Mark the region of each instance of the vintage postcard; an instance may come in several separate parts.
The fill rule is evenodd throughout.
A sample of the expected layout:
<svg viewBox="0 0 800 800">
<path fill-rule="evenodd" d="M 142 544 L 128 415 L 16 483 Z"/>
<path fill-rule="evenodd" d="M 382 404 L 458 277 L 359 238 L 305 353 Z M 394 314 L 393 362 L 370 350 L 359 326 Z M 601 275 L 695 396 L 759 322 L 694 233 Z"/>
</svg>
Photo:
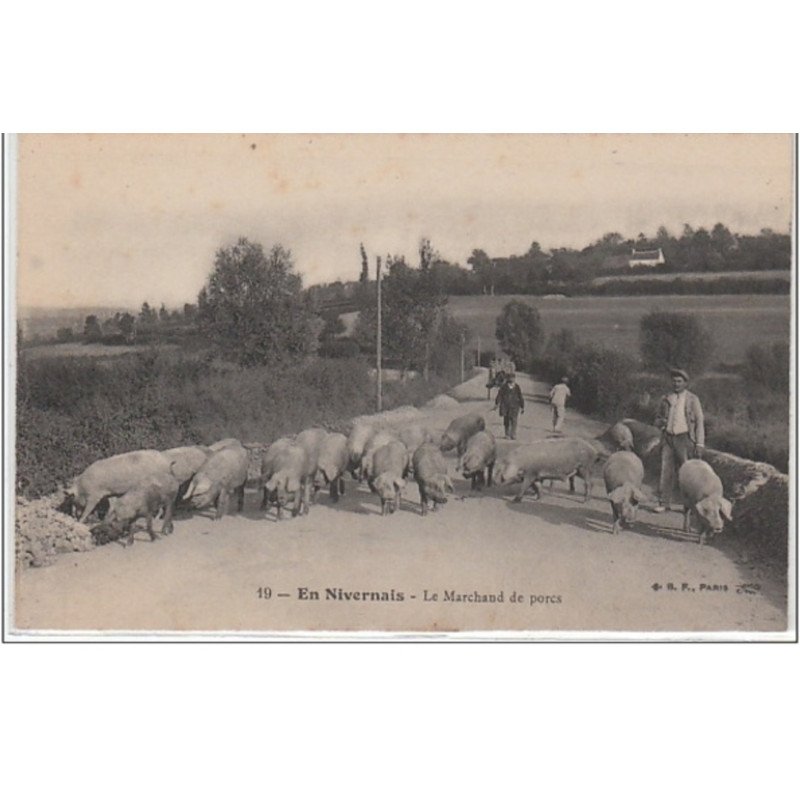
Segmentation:
<svg viewBox="0 0 800 800">
<path fill-rule="evenodd" d="M 339 135 L 20 134 L 6 137 L 5 620 L 5 639 L 299 639 L 796 641 L 795 369 L 796 249 L 796 139 L 790 134 Z"/>
</svg>

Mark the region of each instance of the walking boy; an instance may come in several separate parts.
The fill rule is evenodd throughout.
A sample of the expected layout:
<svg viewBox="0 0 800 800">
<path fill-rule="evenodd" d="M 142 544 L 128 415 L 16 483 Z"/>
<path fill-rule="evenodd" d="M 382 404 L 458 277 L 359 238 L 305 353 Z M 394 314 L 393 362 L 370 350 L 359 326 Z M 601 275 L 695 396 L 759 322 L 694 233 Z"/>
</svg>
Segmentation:
<svg viewBox="0 0 800 800">
<path fill-rule="evenodd" d="M 549 397 L 552 409 L 552 420 L 553 432 L 561 434 L 565 416 L 565 407 L 567 399 L 571 396 L 571 392 L 568 386 L 568 379 L 565 375 L 559 383 L 552 387 Z"/>
</svg>

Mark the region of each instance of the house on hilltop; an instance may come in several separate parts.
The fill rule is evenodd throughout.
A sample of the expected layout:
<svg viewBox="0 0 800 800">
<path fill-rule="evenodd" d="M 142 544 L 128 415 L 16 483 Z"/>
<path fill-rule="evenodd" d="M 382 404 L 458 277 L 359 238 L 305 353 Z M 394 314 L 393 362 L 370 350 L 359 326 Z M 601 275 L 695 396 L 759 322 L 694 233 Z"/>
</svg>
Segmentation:
<svg viewBox="0 0 800 800">
<path fill-rule="evenodd" d="M 634 248 L 631 255 L 628 259 L 628 267 L 655 267 L 665 264 L 665 259 L 661 248 L 653 250 L 638 250 Z"/>
</svg>

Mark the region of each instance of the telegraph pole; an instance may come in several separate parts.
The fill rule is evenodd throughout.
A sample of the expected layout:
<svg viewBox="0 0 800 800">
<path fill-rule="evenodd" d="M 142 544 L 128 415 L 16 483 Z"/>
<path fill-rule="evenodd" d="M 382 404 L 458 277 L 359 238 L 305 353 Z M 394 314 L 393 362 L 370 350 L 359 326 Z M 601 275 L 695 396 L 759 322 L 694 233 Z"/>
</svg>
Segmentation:
<svg viewBox="0 0 800 800">
<path fill-rule="evenodd" d="M 477 337 L 477 366 L 480 367 L 481 365 L 481 339 L 479 334 Z"/>
<path fill-rule="evenodd" d="M 377 321 L 376 346 L 377 408 L 378 413 L 382 411 L 382 312 L 381 289 L 381 257 L 377 256 L 376 276 L 377 290 Z"/>
<path fill-rule="evenodd" d="M 460 362 L 461 383 L 464 383 L 464 375 L 465 372 L 464 357 L 465 334 L 462 330 L 461 337 Z"/>
</svg>

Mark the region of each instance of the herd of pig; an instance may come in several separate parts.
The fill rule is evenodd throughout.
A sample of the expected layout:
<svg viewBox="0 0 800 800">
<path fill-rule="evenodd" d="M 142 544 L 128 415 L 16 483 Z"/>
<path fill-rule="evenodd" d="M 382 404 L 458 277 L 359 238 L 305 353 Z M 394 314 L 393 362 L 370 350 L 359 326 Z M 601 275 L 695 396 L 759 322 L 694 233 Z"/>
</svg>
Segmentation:
<svg viewBox="0 0 800 800">
<path fill-rule="evenodd" d="M 613 534 L 634 521 L 643 493 L 644 466 L 628 425 L 619 422 L 606 434 L 604 443 L 575 437 L 551 438 L 517 446 L 499 459 L 495 440 L 479 413 L 468 413 L 452 420 L 437 444 L 432 430 L 418 423 L 379 426 L 370 421 L 355 421 L 349 436 L 319 428 L 309 428 L 293 437 L 280 438 L 263 451 L 259 483 L 262 509 L 266 514 L 273 505 L 278 520 L 286 508 L 295 516 L 307 513 L 317 491 L 327 485 L 333 503 L 344 491 L 345 474 L 365 483 L 379 497 L 383 516 L 397 511 L 408 478 L 418 484 L 421 514 L 426 515 L 432 502 L 434 512 L 454 490 L 443 453 L 456 450 L 456 472 L 470 480 L 473 491 L 496 482 L 521 484 L 513 502 L 519 502 L 530 488 L 538 500 L 543 481 L 567 480 L 573 492 L 575 476 L 584 482 L 584 502 L 591 496 L 593 475 L 603 461 L 603 478 L 613 514 Z M 73 481 L 62 507 L 83 521 L 106 500 L 107 512 L 95 529 L 133 544 L 132 524 L 144 516 L 150 536 L 154 540 L 153 519 L 163 512 L 162 534 L 171 534 L 174 505 L 180 498 L 198 509 L 214 506 L 216 520 L 226 514 L 233 494 L 242 512 L 250 458 L 248 449 L 235 439 L 225 439 L 210 446 L 184 446 L 163 451 L 143 450 L 125 453 L 95 462 Z M 692 510 L 700 520 L 700 542 L 723 529 L 722 517 L 730 519 L 731 503 L 723 497 L 720 479 L 706 462 L 695 458 L 684 464 L 677 476 L 685 507 L 684 528 L 688 532 Z"/>
</svg>

